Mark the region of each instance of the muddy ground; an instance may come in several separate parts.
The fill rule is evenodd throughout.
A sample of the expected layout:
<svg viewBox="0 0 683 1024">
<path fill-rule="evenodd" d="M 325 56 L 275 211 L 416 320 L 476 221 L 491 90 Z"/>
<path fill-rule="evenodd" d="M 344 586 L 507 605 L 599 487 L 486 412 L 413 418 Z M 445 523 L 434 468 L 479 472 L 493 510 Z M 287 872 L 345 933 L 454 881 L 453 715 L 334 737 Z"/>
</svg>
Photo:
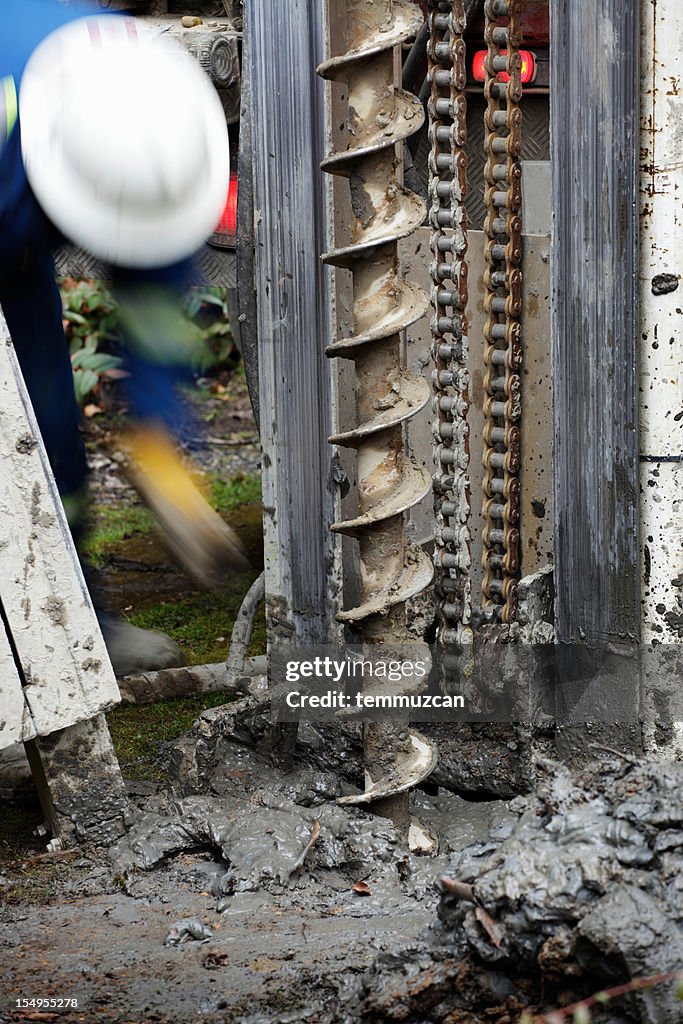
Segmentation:
<svg viewBox="0 0 683 1024">
<path fill-rule="evenodd" d="M 153 518 L 143 506 L 125 474 L 125 458 L 118 442 L 125 410 L 114 397 L 101 414 L 83 420 L 90 467 L 90 500 L 89 527 L 84 549 L 89 562 L 99 571 L 106 603 L 135 623 L 135 616 L 159 605 L 160 601 L 201 596 L 202 590 L 167 557 L 160 535 L 155 531 Z M 183 451 L 200 473 L 210 501 L 238 531 L 245 542 L 252 565 L 250 572 L 228 578 L 211 599 L 223 603 L 229 594 L 240 599 L 263 565 L 260 496 L 260 451 L 257 433 L 242 370 L 223 371 L 212 378 L 199 378 L 195 386 L 185 392 L 193 419 Z M 190 651 L 188 661 L 196 660 Z M 227 650 L 227 636 L 222 647 Z"/>
<path fill-rule="evenodd" d="M 79 999 L 68 1019 L 87 1021 L 166 1022 L 349 1022 L 359 1019 L 357 1004 L 362 979 L 380 953 L 399 954 L 436 921 L 439 894 L 434 884 L 447 862 L 445 855 L 476 839 L 484 840 L 492 824 L 506 813 L 500 805 L 468 804 L 454 796 L 420 800 L 423 819 L 444 824 L 444 855 L 435 860 L 407 855 L 391 823 L 359 812 L 343 812 L 328 798 L 313 806 L 294 805 L 284 794 L 292 785 L 301 787 L 302 775 L 274 771 L 269 786 L 265 760 L 259 769 L 233 776 L 229 796 L 190 796 L 169 805 L 165 796 L 158 799 L 159 818 L 147 814 L 104 863 L 103 855 L 72 853 L 51 860 L 29 857 L 0 873 L 4 900 L 0 937 L 4 958 L 1 1021 L 53 1020 L 11 1009 L 16 998 L 62 997 Z M 207 939 L 172 945 L 172 925 L 182 933 L 184 918 L 205 925 Z M 301 866 L 296 866 L 319 821 L 321 834 Z M 172 821 L 170 848 L 182 849 L 162 858 Z M 145 871 L 139 865 L 159 857 L 159 863 Z M 147 798 L 137 801 L 147 809 L 155 802 Z"/>
<path fill-rule="evenodd" d="M 113 711 L 107 715 L 133 808 L 129 833 L 110 851 L 85 848 L 49 855 L 38 832 L 41 812 L 29 785 L 0 800 L 0 1021 L 119 1021 L 127 1024 L 217 1022 L 244 1024 L 381 1024 L 515 1024 L 597 990 L 604 984 L 680 966 L 683 860 L 683 779 L 678 769 L 636 768 L 628 758 L 577 781 L 551 767 L 544 787 L 527 799 L 470 801 L 435 787 L 413 794 L 413 811 L 440 839 L 434 856 L 411 854 L 391 823 L 335 801 L 363 782 L 357 741 L 302 727 L 293 763 L 285 766 L 268 743 L 268 719 L 258 697 L 228 704 L 217 694 Z M 189 664 L 223 660 L 241 598 L 262 567 L 257 440 L 242 377 L 236 372 L 200 382 L 192 397 L 200 426 L 190 454 L 204 472 L 214 506 L 239 530 L 252 556 L 252 571 L 229 579 L 219 593 L 202 592 L 168 560 L 148 515 L 125 480 L 116 440 L 120 411 L 115 405 L 86 424 L 94 480 L 88 556 L 100 574 L 109 605 L 136 625 L 167 630 L 180 643 Z M 616 1001 L 573 1020 L 606 1024 L 675 1024 L 680 1018 L 674 994 Z M 647 934 L 627 908 L 647 901 Z M 251 654 L 264 650 L 263 617 L 257 623 Z M 594 944 L 576 960 L 573 935 Z M 77 1000 L 67 1010 L 39 1000 Z M 610 903 L 612 890 L 626 899 L 625 909 Z M 443 877 L 456 881 L 455 891 L 444 888 Z"/>
<path fill-rule="evenodd" d="M 3 903 L 0 944 L 8 953 L 3 962 L 3 1022 L 59 1019 L 11 1008 L 17 997 L 78 999 L 70 1019 L 136 1022 L 237 1022 L 241 1024 L 387 1024 L 552 1024 L 564 1018 L 579 1024 L 679 1024 L 683 964 L 683 765 L 634 762 L 619 755 L 576 776 L 547 761 L 536 793 L 510 801 L 467 802 L 453 793 L 414 793 L 412 811 L 440 840 L 432 857 L 412 854 L 391 822 L 335 801 L 353 790 L 360 766 L 350 743 L 345 771 L 333 771 L 335 726 L 301 726 L 294 763 L 284 769 L 268 747 L 269 709 L 266 694 L 204 711 L 189 733 L 173 745 L 166 788 L 139 790 L 129 832 L 107 852 L 75 851 L 53 858 L 29 855 L 0 872 Z M 589 1015 L 542 1016 L 554 1006 L 566 1006 L 634 978 L 651 979 L 660 979 L 647 991 L 600 997 Z"/>
<path fill-rule="evenodd" d="M 128 883 L 88 857 L 52 869 L 53 878 L 43 904 L 11 902 L 3 912 L 0 943 L 5 951 L 2 1020 L 24 1020 L 10 1009 L 16 997 L 55 996 L 78 998 L 80 1011 L 70 1014 L 74 1020 L 151 1021 L 334 1020 L 342 991 L 369 967 L 379 951 L 399 949 L 435 919 L 435 895 L 412 899 L 399 891 L 395 898 L 356 895 L 347 876 L 331 873 L 314 888 L 294 883 L 278 892 L 242 892 L 234 895 L 226 912 L 216 914 L 216 899 L 210 895 L 211 884 L 222 869 L 209 853 L 180 854 L 168 863 Z M 187 917 L 203 920 L 212 935 L 208 942 L 164 947 L 164 939 L 172 922 Z"/>
<path fill-rule="evenodd" d="M 306 863 L 292 873 L 253 884 L 243 881 L 221 901 L 210 890 L 228 867 L 219 845 L 196 838 L 148 871 L 109 860 L 105 851 L 84 849 L 50 856 L 35 829 L 41 822 L 40 809 L 29 785 L 0 805 L 0 1021 L 61 1020 L 48 1006 L 38 1004 L 18 1009 L 15 1000 L 76 999 L 79 1006 L 63 1012 L 76 1021 L 331 1021 L 339 1018 L 353 988 L 379 952 L 400 949 L 436 920 L 438 864 L 426 858 L 408 867 L 391 826 L 359 813 L 361 848 L 329 856 L 327 867 Z M 137 625 L 168 630 L 180 644 L 189 663 L 216 661 L 226 657 L 230 632 L 241 598 L 262 566 L 257 437 L 242 376 L 235 372 L 200 381 L 191 396 L 198 426 L 188 454 L 204 472 L 215 505 L 240 532 L 252 556 L 253 571 L 228 580 L 221 593 L 205 594 L 169 561 L 149 517 L 126 480 L 116 439 L 122 412 L 115 400 L 84 424 L 92 472 L 90 534 L 86 550 L 110 607 Z M 107 716 L 133 804 L 141 810 L 164 801 L 175 741 L 204 709 L 222 703 L 220 694 L 141 708 L 119 708 Z M 470 804 L 451 796 L 447 808 L 430 808 L 451 834 L 444 851 L 485 835 L 500 805 Z M 239 788 L 221 803 L 225 820 L 259 821 L 263 790 L 253 784 L 252 772 L 238 772 Z M 198 919 L 208 928 L 209 941 L 164 945 L 170 925 L 182 918 Z M 299 811 L 305 840 L 310 834 L 318 809 Z M 266 825 L 253 843 L 267 854 L 273 840 Z M 263 651 L 263 622 L 255 630 L 252 653 Z M 323 799 L 336 831 L 334 792 Z"/>
<path fill-rule="evenodd" d="M 208 893 L 218 867 L 208 855 L 182 855 L 130 886 L 128 895 L 120 892 L 107 869 L 86 860 L 76 862 L 48 905 L 8 909 L 0 934 L 0 942 L 11 960 L 4 971 L 4 1005 L 0 1020 L 24 1020 L 24 1016 L 7 1011 L 17 996 L 65 996 L 78 998 L 79 1011 L 71 1014 L 73 1020 L 196 1022 L 253 1019 L 257 1011 L 265 1019 L 320 1020 L 323 1009 L 328 1020 L 340 987 L 369 966 L 376 951 L 395 945 L 397 932 L 410 941 L 432 916 L 429 906 L 397 906 L 379 913 L 371 900 L 354 896 L 345 884 L 329 885 L 323 899 L 312 907 L 296 887 L 279 895 L 247 893 L 236 895 L 228 912 L 216 915 L 215 900 Z M 213 935 L 208 942 L 169 947 L 162 944 L 172 922 L 188 917 L 201 919 Z"/>
</svg>

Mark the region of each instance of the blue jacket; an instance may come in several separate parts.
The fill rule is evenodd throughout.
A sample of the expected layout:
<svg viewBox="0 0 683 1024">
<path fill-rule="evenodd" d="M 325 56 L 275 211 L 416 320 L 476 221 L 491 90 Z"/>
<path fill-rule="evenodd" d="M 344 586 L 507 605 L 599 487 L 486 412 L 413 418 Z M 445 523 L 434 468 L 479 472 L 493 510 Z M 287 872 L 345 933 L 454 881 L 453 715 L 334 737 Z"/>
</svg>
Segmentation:
<svg viewBox="0 0 683 1024">
<path fill-rule="evenodd" d="M 54 0 L 2 0 L 1 6 L 3 22 L 0 34 L 0 78 L 11 74 L 15 79 L 18 90 L 25 66 L 34 50 L 42 40 L 59 27 L 88 14 L 101 14 L 103 10 L 81 4 L 66 7 Z"/>
</svg>

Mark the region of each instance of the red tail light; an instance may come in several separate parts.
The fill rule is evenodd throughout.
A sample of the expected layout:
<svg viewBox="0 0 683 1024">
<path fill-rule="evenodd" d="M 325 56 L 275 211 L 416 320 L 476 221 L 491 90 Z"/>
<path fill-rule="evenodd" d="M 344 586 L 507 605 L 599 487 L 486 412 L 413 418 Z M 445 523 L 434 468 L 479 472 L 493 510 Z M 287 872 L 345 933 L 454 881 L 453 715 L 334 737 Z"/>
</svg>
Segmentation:
<svg viewBox="0 0 683 1024">
<path fill-rule="evenodd" d="M 531 51 L 524 50 L 520 50 L 521 64 L 521 80 L 522 84 L 528 84 L 533 82 L 536 76 L 536 61 L 534 55 Z M 475 81 L 484 82 L 486 78 L 485 62 L 487 55 L 487 50 L 480 50 L 475 53 L 472 64 L 472 71 Z M 505 82 L 509 81 L 509 74 L 506 72 L 500 72 L 496 77 L 501 81 Z M 503 50 L 500 55 L 506 55 L 507 51 Z"/>
<path fill-rule="evenodd" d="M 472 70 L 475 81 L 484 82 L 486 78 L 485 61 L 487 54 L 487 50 L 480 50 L 475 53 L 473 60 Z"/>
<path fill-rule="evenodd" d="M 232 171 L 230 177 L 227 198 L 223 213 L 214 233 L 209 240 L 213 244 L 221 247 L 232 248 L 236 247 L 237 215 L 238 181 L 237 171 Z"/>
</svg>

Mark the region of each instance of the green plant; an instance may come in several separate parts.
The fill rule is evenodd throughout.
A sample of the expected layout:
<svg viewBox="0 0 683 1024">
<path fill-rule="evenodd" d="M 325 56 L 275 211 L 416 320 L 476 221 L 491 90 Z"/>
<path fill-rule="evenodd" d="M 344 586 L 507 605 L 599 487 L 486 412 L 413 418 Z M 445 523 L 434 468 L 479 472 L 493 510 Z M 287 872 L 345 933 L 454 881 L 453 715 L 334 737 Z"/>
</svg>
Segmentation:
<svg viewBox="0 0 683 1024">
<path fill-rule="evenodd" d="M 120 323 L 118 307 L 111 293 L 102 282 L 65 278 L 60 281 L 63 306 L 63 323 L 69 346 L 74 379 L 74 388 L 79 404 L 84 405 L 88 399 L 96 398 L 102 381 L 116 378 L 122 375 L 122 360 L 110 352 L 101 350 L 106 342 L 118 342 L 120 335 Z M 192 288 L 188 293 L 184 305 L 185 313 L 199 329 L 200 344 L 194 361 L 197 369 L 203 373 L 213 368 L 234 367 L 240 359 L 230 329 L 227 305 L 227 289 L 218 287 Z"/>
<path fill-rule="evenodd" d="M 175 698 L 150 705 L 119 706 L 106 714 L 114 745 L 124 777 L 128 779 L 164 781 L 167 776 L 168 750 L 164 747 L 190 729 L 203 710 L 230 702 L 236 698 L 223 692 L 202 694 L 194 697 Z"/>
<path fill-rule="evenodd" d="M 121 506 L 96 505 L 90 507 L 90 529 L 82 544 L 83 553 L 93 565 L 98 566 L 106 563 L 110 550 L 113 546 L 133 537 L 148 536 L 155 532 L 155 521 L 151 512 L 146 508 L 135 505 L 122 504 Z"/>
<path fill-rule="evenodd" d="M 117 339 L 118 314 L 116 305 L 109 291 L 100 282 L 86 281 L 77 282 L 67 278 L 60 282 L 63 306 L 63 322 L 68 342 L 73 372 L 74 388 L 77 400 L 82 405 L 95 393 L 103 379 L 110 379 L 119 375 L 122 361 L 116 356 L 98 350 L 102 342 Z"/>
<path fill-rule="evenodd" d="M 261 478 L 259 474 L 252 474 L 238 473 L 226 480 L 213 475 L 210 487 L 210 497 L 211 503 L 215 509 L 224 515 L 243 505 L 260 503 L 262 499 L 261 486 Z"/>
<path fill-rule="evenodd" d="M 229 321 L 227 301 L 227 288 L 211 286 L 191 289 L 186 299 L 185 310 L 188 316 L 200 328 L 202 337 L 202 349 L 198 354 L 196 365 L 201 372 L 214 368 L 233 367 L 239 359 Z"/>
<path fill-rule="evenodd" d="M 95 392 L 101 380 L 112 376 L 110 371 L 118 369 L 121 365 L 121 359 L 112 355 L 98 352 L 98 340 L 90 336 L 82 347 L 71 352 L 71 357 L 74 385 L 77 402 L 81 405 L 85 404 L 87 398 Z"/>
</svg>

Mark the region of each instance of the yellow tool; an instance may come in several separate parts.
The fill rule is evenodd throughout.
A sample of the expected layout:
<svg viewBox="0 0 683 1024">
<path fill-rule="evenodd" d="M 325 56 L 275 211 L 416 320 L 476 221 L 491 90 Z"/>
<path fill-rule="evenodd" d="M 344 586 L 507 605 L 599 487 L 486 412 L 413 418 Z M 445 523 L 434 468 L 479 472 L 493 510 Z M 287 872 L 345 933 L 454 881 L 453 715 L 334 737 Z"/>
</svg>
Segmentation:
<svg viewBox="0 0 683 1024">
<path fill-rule="evenodd" d="M 129 428 L 123 440 L 123 446 L 129 458 L 129 476 L 144 502 L 158 519 L 170 551 L 194 579 L 206 586 L 217 585 L 227 570 L 245 571 L 250 564 L 243 546 L 236 534 L 210 506 L 203 493 L 196 473 L 187 468 L 165 426 L 157 421 Z"/>
</svg>

